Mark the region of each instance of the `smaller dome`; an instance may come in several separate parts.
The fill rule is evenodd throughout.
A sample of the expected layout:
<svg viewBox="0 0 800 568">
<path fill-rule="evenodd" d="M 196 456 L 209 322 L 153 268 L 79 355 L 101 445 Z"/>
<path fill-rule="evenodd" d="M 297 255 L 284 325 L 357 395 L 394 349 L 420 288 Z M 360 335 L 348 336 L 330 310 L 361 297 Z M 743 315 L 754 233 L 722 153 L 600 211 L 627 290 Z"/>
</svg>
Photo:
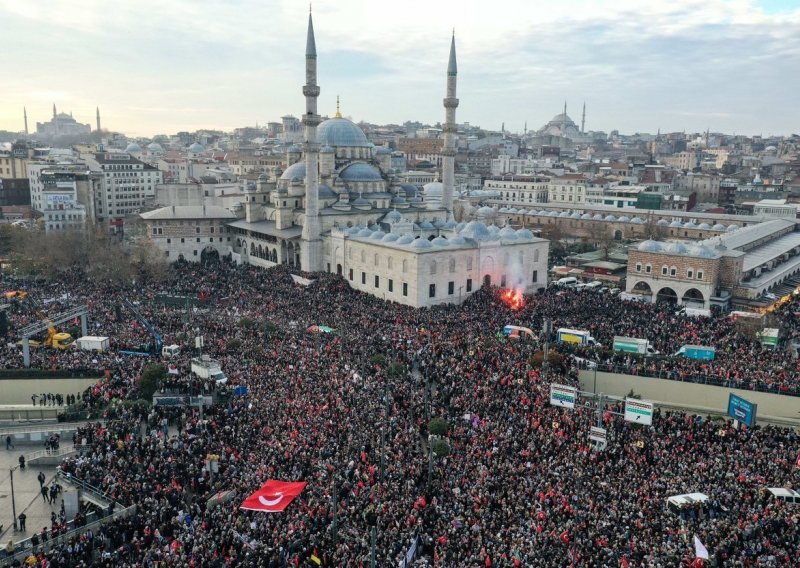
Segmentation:
<svg viewBox="0 0 800 568">
<path fill-rule="evenodd" d="M 566 218 L 570 217 L 570 213 L 567 211 L 563 211 L 557 216 L 560 218 Z"/>
<path fill-rule="evenodd" d="M 418 238 L 411 243 L 411 248 L 418 250 L 429 249 L 433 248 L 431 242 L 426 239 L 422 238 Z"/>
<path fill-rule="evenodd" d="M 460 232 L 461 231 L 466 227 L 467 223 L 463 222 L 460 222 L 456 225 L 455 230 L 456 232 Z"/>
<path fill-rule="evenodd" d="M 498 213 L 508 213 L 509 211 L 510 210 L 506 207 L 503 207 L 498 210 Z"/>
<path fill-rule="evenodd" d="M 698 229 L 708 230 L 711 229 L 711 225 L 710 225 L 707 223 L 702 223 L 698 225 Z"/>
<path fill-rule="evenodd" d="M 445 224 L 445 222 L 441 219 L 435 219 L 433 223 L 433 226 L 437 229 L 441 229 Z"/>
<path fill-rule="evenodd" d="M 441 229 L 444 230 L 453 230 L 457 228 L 457 226 L 456 222 L 452 219 L 448 221 L 442 225 Z"/>
<path fill-rule="evenodd" d="M 373 232 L 369 238 L 377 240 L 383 239 L 382 238 L 387 234 L 380 230 L 378 230 Z"/>
<path fill-rule="evenodd" d="M 401 220 L 402 218 L 401 214 L 395 210 L 391 210 L 384 218 L 384 221 L 392 223 L 395 223 Z"/>
<path fill-rule="evenodd" d="M 726 232 L 731 232 L 735 231 L 739 229 L 739 226 L 736 224 L 732 224 L 727 227 Z"/>
<path fill-rule="evenodd" d="M 153 142 L 148 145 L 147 146 L 148 151 L 151 153 L 164 153 L 164 150 L 160 143 L 154 142 Z"/>
<path fill-rule="evenodd" d="M 548 212 L 547 216 L 556 218 L 559 217 L 559 213 L 556 211 L 551 211 L 549 212 Z"/>
<path fill-rule="evenodd" d="M 672 254 L 685 254 L 689 252 L 686 246 L 680 243 L 670 243 L 664 248 L 664 252 Z"/>
<path fill-rule="evenodd" d="M 580 219 L 581 217 L 581 215 L 578 211 L 574 212 L 570 215 L 570 218 L 575 219 Z"/>
<path fill-rule="evenodd" d="M 443 193 L 443 183 L 435 181 L 424 185 L 423 188 L 423 192 L 426 198 L 441 197 Z"/>
<path fill-rule="evenodd" d="M 714 258 L 718 255 L 711 249 L 702 245 L 697 245 L 690 248 L 689 253 L 692 256 L 703 258 Z"/>
<path fill-rule="evenodd" d="M 542 216 L 548 216 L 549 212 L 545 210 L 541 210 L 539 211 L 538 211 L 537 215 Z"/>
<path fill-rule="evenodd" d="M 362 162 L 354 162 L 342 169 L 339 174 L 339 178 L 344 181 L 356 182 L 361 181 L 383 181 L 380 172 L 374 167 L 369 164 Z"/>
<path fill-rule="evenodd" d="M 429 222 L 428 220 L 424 221 L 419 224 L 419 228 L 422 230 L 431 230 L 435 229 L 434 225 Z"/>
<path fill-rule="evenodd" d="M 618 222 L 626 222 L 624 223 L 630 222 L 630 218 L 624 215 L 618 218 Z"/>
<path fill-rule="evenodd" d="M 415 240 L 413 236 L 409 234 L 405 234 L 397 239 L 396 244 L 400 245 L 404 245 L 412 243 Z"/>
<path fill-rule="evenodd" d="M 205 150 L 204 146 L 199 143 L 196 142 L 191 145 L 188 147 L 189 152 L 196 153 L 201 153 L 205 151 Z"/>
<path fill-rule="evenodd" d="M 529 240 L 534 238 L 533 234 L 530 230 L 526 228 L 524 228 L 517 230 L 516 233 L 518 239 L 524 239 Z"/>
<path fill-rule="evenodd" d="M 693 222 L 689 221 L 683 225 L 683 227 L 689 229 L 693 229 L 697 227 Z"/>
<path fill-rule="evenodd" d="M 432 245 L 439 246 L 449 246 L 449 241 L 445 238 L 441 236 L 439 236 L 430 241 Z"/>
<path fill-rule="evenodd" d="M 465 238 L 470 238 L 476 240 L 488 240 L 490 234 L 485 224 L 479 221 L 472 221 L 465 226 L 460 232 L 459 234 Z"/>
<path fill-rule="evenodd" d="M 501 229 L 497 225 L 493 224 L 490 225 L 486 227 L 489 233 L 495 235 L 499 234 Z"/>
<path fill-rule="evenodd" d="M 323 184 L 318 186 L 318 197 L 321 199 L 334 199 L 338 197 L 338 196 L 327 184 Z"/>
<path fill-rule="evenodd" d="M 633 217 L 630 222 L 630 223 L 635 224 L 644 224 L 644 220 L 639 217 Z"/>
<path fill-rule="evenodd" d="M 681 221 L 676 219 L 669 224 L 669 227 L 675 228 L 679 228 L 683 227 L 683 225 Z"/>
<path fill-rule="evenodd" d="M 660 219 L 657 223 L 658 226 L 668 226 L 670 222 L 665 219 Z"/>
<path fill-rule="evenodd" d="M 359 226 L 354 226 L 346 229 L 346 233 L 351 236 L 357 236 L 360 231 L 363 228 Z"/>
<path fill-rule="evenodd" d="M 467 243 L 466 239 L 460 235 L 457 235 L 448 240 L 451 246 L 462 245 L 466 245 Z"/>
<path fill-rule="evenodd" d="M 712 230 L 719 231 L 724 231 L 725 229 L 725 225 L 718 223 L 714 225 L 713 224 Z"/>
<path fill-rule="evenodd" d="M 496 212 L 493 208 L 486 206 L 482 206 L 484 207 L 480 207 L 476 212 L 476 215 L 480 217 L 488 217 L 493 216 L 497 213 Z"/>
<path fill-rule="evenodd" d="M 400 237 L 398 234 L 394 233 L 388 233 L 382 238 L 382 242 L 393 242 L 397 241 Z"/>
<path fill-rule="evenodd" d="M 584 213 L 586 214 L 581 215 L 581 219 L 584 220 L 590 220 L 592 219 L 592 215 L 588 213 Z"/>
<path fill-rule="evenodd" d="M 282 173 L 280 177 L 281 180 L 285 180 L 304 179 L 306 174 L 306 166 L 304 161 L 298 161 L 290 166 L 284 171 Z"/>
<path fill-rule="evenodd" d="M 613 215 L 607 215 L 604 219 L 605 221 L 612 222 L 616 221 L 616 217 Z"/>
<path fill-rule="evenodd" d="M 602 221 L 604 219 L 602 215 L 598 214 L 595 214 L 592 218 L 592 220 L 598 221 Z"/>
<path fill-rule="evenodd" d="M 139 153 L 141 152 L 141 148 L 139 144 L 135 142 L 129 143 L 125 150 L 126 153 Z"/>
<path fill-rule="evenodd" d="M 517 240 L 517 233 L 511 226 L 507 226 L 499 231 L 498 235 L 501 239 L 506 240 Z"/>
<path fill-rule="evenodd" d="M 370 202 L 362 197 L 360 197 L 351 202 L 352 206 L 364 210 L 368 210 L 372 208 L 372 206 Z"/>
<path fill-rule="evenodd" d="M 395 195 L 392 199 L 391 201 L 392 205 L 407 205 L 407 203 L 406 199 L 398 195 Z"/>
<path fill-rule="evenodd" d="M 390 155 L 392 154 L 392 150 L 390 148 L 383 146 L 381 146 L 376 148 L 375 153 L 377 155 Z"/>
<path fill-rule="evenodd" d="M 360 230 L 359 231 L 356 236 L 361 237 L 369 237 L 372 235 L 373 231 L 366 227 L 365 227 Z"/>
<path fill-rule="evenodd" d="M 371 223 L 373 224 L 368 225 L 369 230 L 374 232 L 375 231 L 380 230 L 380 226 L 376 223 Z"/>
<path fill-rule="evenodd" d="M 659 242 L 652 240 L 646 240 L 639 244 L 637 248 L 638 251 L 647 252 L 662 252 L 662 246 Z"/>
</svg>

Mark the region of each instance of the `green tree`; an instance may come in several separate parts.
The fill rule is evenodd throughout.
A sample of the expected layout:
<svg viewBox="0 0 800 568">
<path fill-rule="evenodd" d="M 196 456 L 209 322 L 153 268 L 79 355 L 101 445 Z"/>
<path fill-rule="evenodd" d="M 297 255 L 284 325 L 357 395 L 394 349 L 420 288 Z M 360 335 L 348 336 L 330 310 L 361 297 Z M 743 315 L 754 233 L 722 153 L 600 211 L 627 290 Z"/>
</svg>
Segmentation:
<svg viewBox="0 0 800 568">
<path fill-rule="evenodd" d="M 150 364 L 142 372 L 137 385 L 144 399 L 151 399 L 153 395 L 157 390 L 160 383 L 166 376 L 166 368 L 160 364 Z"/>
<path fill-rule="evenodd" d="M 433 453 L 435 457 L 440 458 L 447 457 L 450 453 L 451 448 L 448 440 L 444 439 L 435 439 L 430 442 Z"/>
<path fill-rule="evenodd" d="M 431 419 L 428 423 L 428 431 L 431 435 L 440 436 L 444 436 L 447 434 L 449 427 L 448 423 L 446 419 L 439 417 Z"/>
</svg>

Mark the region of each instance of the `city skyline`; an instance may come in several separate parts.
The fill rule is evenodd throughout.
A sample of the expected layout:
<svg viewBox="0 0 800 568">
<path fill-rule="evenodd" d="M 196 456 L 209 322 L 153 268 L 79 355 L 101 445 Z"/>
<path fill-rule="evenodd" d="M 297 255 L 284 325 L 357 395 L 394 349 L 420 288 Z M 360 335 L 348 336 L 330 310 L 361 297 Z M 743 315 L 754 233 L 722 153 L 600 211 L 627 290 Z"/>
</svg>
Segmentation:
<svg viewBox="0 0 800 568">
<path fill-rule="evenodd" d="M 507 130 L 537 129 L 561 111 L 567 98 L 569 115 L 579 123 L 582 103 L 587 105 L 586 130 L 634 132 L 715 131 L 752 135 L 786 135 L 796 131 L 800 114 L 791 98 L 800 80 L 800 7 L 788 0 L 680 0 L 648 6 L 649 14 L 637 14 L 638 3 L 627 0 L 608 2 L 570 1 L 540 11 L 521 0 L 505 0 L 488 6 L 461 8 L 453 1 L 430 5 L 414 0 L 401 10 L 379 12 L 362 0 L 314 3 L 319 62 L 320 114 L 333 115 L 338 94 L 344 116 L 379 124 L 416 120 L 429 123 L 441 122 L 442 64 L 446 59 L 453 26 L 459 47 L 460 97 L 459 120 L 497 131 L 504 122 Z M 298 2 L 244 0 L 224 5 L 176 0 L 165 6 L 148 2 L 116 6 L 112 14 L 96 0 L 79 0 L 42 5 L 0 0 L 0 31 L 14 54 L 10 57 L 0 118 L 0 130 L 23 131 L 23 106 L 30 126 L 50 119 L 54 102 L 60 112 L 73 112 L 77 121 L 94 123 L 95 107 L 100 107 L 104 127 L 137 137 L 207 128 L 225 130 L 278 120 L 281 115 L 302 113 L 302 61 L 307 7 Z"/>
</svg>

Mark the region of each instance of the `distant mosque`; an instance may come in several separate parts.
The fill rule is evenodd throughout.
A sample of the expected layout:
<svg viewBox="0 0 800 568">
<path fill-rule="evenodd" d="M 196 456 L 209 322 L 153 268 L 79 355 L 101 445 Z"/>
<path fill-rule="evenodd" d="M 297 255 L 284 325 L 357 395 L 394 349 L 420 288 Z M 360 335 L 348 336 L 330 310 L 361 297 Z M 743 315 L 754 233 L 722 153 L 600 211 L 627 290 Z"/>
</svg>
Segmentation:
<svg viewBox="0 0 800 568">
<path fill-rule="evenodd" d="M 418 307 L 461 302 L 487 283 L 533 293 L 546 287 L 548 241 L 535 237 L 530 230 L 493 225 L 495 211 L 489 207 L 473 220 L 456 221 L 453 214 L 457 133 L 456 112 L 459 103 L 456 93 L 457 67 L 454 34 L 451 40 L 446 86 L 442 178 L 421 188 L 401 182 L 392 167 L 390 148 L 374 146 L 358 126 L 341 115 L 338 98 L 335 117 L 323 121 L 318 112 L 317 55 L 312 18 L 309 13 L 306 48 L 306 83 L 302 89 L 305 99 L 303 145 L 289 146 L 287 170 L 276 167 L 260 175 L 255 190 L 245 193 L 245 218 L 227 223 L 230 244 L 208 244 L 209 248 L 230 256 L 236 262 L 268 267 L 284 263 L 309 272 L 332 272 L 344 277 L 350 286 L 387 300 Z M 179 211 L 172 207 L 144 214 L 178 222 Z M 179 257 L 180 250 L 165 250 L 171 258 Z"/>
<path fill-rule="evenodd" d="M 57 113 L 55 103 L 53 106 L 53 116 L 51 120 L 43 123 L 37 121 L 36 128 L 37 134 L 48 136 L 58 136 L 87 134 L 91 132 L 91 125 L 78 123 L 72 116 L 72 113 L 68 114 L 64 113 Z M 27 113 L 25 112 L 26 133 L 27 131 Z M 99 123 L 99 109 L 98 111 L 98 125 Z"/>
<path fill-rule="evenodd" d="M 535 145 L 550 145 L 562 147 L 562 148 L 577 144 L 585 143 L 590 141 L 591 137 L 586 134 L 584 129 L 585 125 L 586 107 L 585 102 L 583 106 L 582 119 L 580 127 L 571 119 L 567 113 L 567 104 L 565 101 L 563 112 L 556 115 L 546 124 L 529 136 L 529 142 Z"/>
</svg>

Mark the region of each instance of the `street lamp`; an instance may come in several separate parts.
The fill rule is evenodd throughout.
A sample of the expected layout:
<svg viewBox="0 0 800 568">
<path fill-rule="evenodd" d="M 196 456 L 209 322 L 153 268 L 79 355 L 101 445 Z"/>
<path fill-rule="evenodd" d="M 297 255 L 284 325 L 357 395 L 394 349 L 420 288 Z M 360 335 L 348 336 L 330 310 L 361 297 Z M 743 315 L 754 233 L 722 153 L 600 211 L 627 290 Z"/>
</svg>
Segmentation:
<svg viewBox="0 0 800 568">
<path fill-rule="evenodd" d="M 15 496 L 13 474 L 15 469 L 18 469 L 19 466 L 14 466 L 10 468 L 10 478 L 11 488 L 12 504 L 13 526 L 15 533 L 18 529 L 17 518 L 15 502 Z"/>
</svg>

